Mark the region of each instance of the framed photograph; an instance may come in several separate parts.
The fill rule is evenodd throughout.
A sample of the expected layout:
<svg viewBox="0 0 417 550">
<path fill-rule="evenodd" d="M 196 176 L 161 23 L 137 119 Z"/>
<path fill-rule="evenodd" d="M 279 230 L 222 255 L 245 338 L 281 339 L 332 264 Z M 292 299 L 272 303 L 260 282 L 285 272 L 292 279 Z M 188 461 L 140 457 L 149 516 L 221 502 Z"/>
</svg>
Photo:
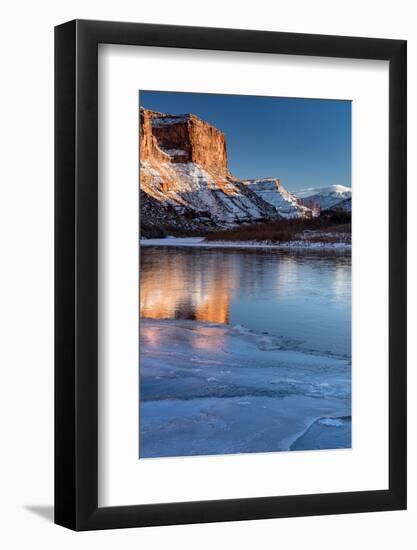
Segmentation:
<svg viewBox="0 0 417 550">
<path fill-rule="evenodd" d="M 406 509 L 406 41 L 395 40 L 76 20 L 55 28 L 55 187 L 56 326 L 55 351 L 55 523 L 76 530 L 86 530 Z"/>
</svg>

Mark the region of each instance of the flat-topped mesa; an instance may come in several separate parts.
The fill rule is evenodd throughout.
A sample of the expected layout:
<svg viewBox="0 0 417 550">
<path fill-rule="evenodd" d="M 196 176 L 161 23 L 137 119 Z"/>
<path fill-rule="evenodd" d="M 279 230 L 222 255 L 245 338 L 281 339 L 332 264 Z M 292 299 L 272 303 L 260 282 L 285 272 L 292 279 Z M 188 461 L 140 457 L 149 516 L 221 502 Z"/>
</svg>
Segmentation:
<svg viewBox="0 0 417 550">
<path fill-rule="evenodd" d="M 166 114 L 141 108 L 140 113 L 141 120 L 140 129 L 140 157 L 142 161 L 153 160 L 174 163 L 195 163 L 204 168 L 227 171 L 227 153 L 225 136 L 221 131 L 193 114 L 177 115 Z"/>
</svg>

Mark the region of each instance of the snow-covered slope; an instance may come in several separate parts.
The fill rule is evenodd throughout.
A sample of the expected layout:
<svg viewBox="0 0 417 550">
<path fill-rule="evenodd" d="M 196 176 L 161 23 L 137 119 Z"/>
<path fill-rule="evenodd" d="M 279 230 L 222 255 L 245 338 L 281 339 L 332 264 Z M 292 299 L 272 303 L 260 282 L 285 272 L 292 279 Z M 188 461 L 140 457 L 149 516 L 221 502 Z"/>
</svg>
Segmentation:
<svg viewBox="0 0 417 550">
<path fill-rule="evenodd" d="M 286 190 L 282 185 L 279 179 L 273 178 L 262 178 L 260 179 L 255 179 L 245 180 L 244 182 L 247 186 L 266 202 L 274 206 L 280 215 L 285 218 L 309 217 L 314 216 L 314 212 L 308 207 L 301 205 L 297 197 Z"/>
<path fill-rule="evenodd" d="M 352 192 L 352 188 L 341 185 L 331 185 L 333 186 L 318 188 L 311 188 L 302 190 L 295 192 L 296 196 L 304 201 L 318 204 L 322 210 L 332 208 L 346 200 L 351 198 Z"/>
<path fill-rule="evenodd" d="M 141 175 L 141 190 L 158 201 L 162 207 L 172 207 L 179 214 L 188 212 L 188 216 L 192 218 L 191 212 L 195 212 L 195 222 L 204 221 L 223 227 L 239 223 L 277 216 L 273 208 L 266 204 L 240 182 L 230 176 L 216 173 L 195 163 L 162 163 L 157 166 L 144 160 L 140 165 Z"/>
<path fill-rule="evenodd" d="M 351 213 L 352 211 L 352 200 L 351 198 L 347 198 L 338 203 L 330 209 L 328 209 L 328 211 L 333 212 L 344 211 L 342 212 Z"/>
</svg>

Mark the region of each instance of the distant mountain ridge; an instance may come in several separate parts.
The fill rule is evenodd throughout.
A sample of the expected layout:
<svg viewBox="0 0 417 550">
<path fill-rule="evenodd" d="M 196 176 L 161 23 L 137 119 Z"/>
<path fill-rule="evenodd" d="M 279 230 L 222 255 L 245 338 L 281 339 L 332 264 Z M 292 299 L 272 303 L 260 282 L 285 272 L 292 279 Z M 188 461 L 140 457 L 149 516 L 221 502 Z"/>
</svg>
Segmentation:
<svg viewBox="0 0 417 550">
<path fill-rule="evenodd" d="M 298 199 L 283 188 L 279 181 L 273 178 L 243 181 L 235 177 L 228 168 L 226 138 L 221 131 L 193 114 L 173 115 L 140 108 L 140 207 L 142 236 L 154 236 L 172 231 L 194 232 L 231 227 L 243 223 L 290 217 L 313 216 L 312 210 L 298 203 Z"/>
<path fill-rule="evenodd" d="M 298 191 L 293 194 L 307 203 L 315 203 L 320 206 L 321 210 L 331 209 L 337 206 L 343 208 L 343 204 L 346 200 L 346 205 L 348 205 L 352 195 L 352 188 L 337 184 L 326 187 L 311 188 Z"/>
</svg>

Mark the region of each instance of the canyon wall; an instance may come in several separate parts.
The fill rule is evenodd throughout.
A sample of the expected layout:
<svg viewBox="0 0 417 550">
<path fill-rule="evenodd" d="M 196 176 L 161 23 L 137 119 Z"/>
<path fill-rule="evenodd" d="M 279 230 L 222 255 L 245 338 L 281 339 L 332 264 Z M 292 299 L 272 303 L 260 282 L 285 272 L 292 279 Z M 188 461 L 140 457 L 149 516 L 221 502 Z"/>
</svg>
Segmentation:
<svg viewBox="0 0 417 550">
<path fill-rule="evenodd" d="M 215 127 L 192 114 L 174 116 L 141 108 L 140 113 L 140 158 L 143 162 L 152 158 L 161 161 L 176 163 L 195 163 L 205 168 L 227 171 L 227 159 L 226 140 L 224 134 Z"/>
</svg>

